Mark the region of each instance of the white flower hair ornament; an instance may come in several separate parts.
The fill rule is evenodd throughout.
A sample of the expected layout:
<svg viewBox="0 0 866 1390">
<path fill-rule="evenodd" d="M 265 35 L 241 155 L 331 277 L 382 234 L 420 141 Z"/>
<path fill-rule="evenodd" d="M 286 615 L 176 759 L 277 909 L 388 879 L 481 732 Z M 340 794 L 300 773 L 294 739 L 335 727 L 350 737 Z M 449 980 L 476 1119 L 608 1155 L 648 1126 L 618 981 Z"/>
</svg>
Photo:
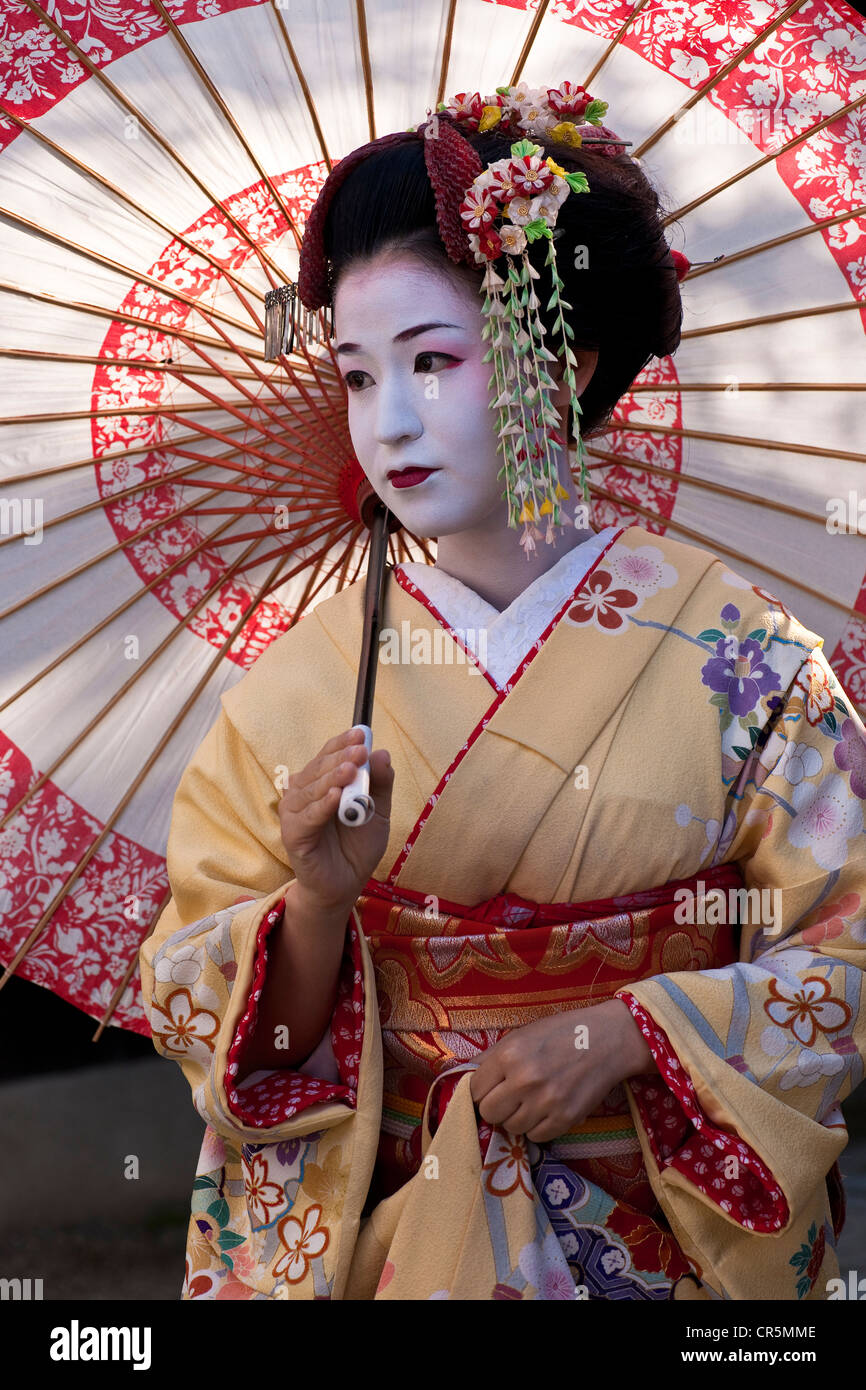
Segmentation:
<svg viewBox="0 0 866 1390">
<path fill-rule="evenodd" d="M 491 407 L 498 410 L 500 443 L 509 527 L 525 527 L 520 543 L 528 557 L 543 536 L 538 524 L 547 517 L 543 540 L 554 544 L 554 527 L 575 524 L 561 505 L 570 496 L 559 480 L 553 444 L 564 445 L 564 439 L 554 431 L 562 419 L 551 398 L 556 387 L 547 365 L 561 359 L 573 414 L 582 498 L 589 505 L 585 452 L 578 423 L 581 412 L 575 381 L 576 355 L 568 340 L 575 335 L 564 314 L 573 307 L 564 297 L 554 249 L 554 231 L 561 205 L 570 194 L 590 191 L 585 174 L 566 171 L 527 135 L 546 136 L 579 149 L 589 129 L 600 127 L 601 137 L 588 141 L 612 157 L 626 144 L 600 124 L 608 106 L 568 81 L 557 88 L 502 87 L 491 97 L 461 93 L 436 109 L 483 132 L 494 129 L 515 134 L 510 156 L 491 163 L 468 187 L 459 210 L 476 263 L 487 265 L 481 286 L 485 321 L 481 336 L 491 343 L 483 360 L 493 363 Z M 557 354 L 549 349 L 534 282 L 541 277 L 529 260 L 529 245 L 542 237 L 548 240 L 547 258 L 553 289 L 546 308 L 554 313 L 562 350 Z M 511 260 L 505 279 L 497 273 L 493 263 L 504 255 Z M 423 130 L 427 139 L 439 136 L 434 115 Z"/>
</svg>

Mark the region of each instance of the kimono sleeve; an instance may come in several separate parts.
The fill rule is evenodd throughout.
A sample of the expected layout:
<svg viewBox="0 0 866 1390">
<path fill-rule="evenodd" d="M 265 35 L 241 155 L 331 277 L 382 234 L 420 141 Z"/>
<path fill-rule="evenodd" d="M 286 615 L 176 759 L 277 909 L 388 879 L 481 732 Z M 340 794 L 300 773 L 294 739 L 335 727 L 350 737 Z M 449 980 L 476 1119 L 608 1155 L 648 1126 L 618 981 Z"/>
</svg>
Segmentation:
<svg viewBox="0 0 866 1390">
<path fill-rule="evenodd" d="M 745 886 L 737 891 L 741 937 L 739 962 L 720 969 L 660 975 L 620 991 L 643 1029 L 669 1091 L 677 1096 L 679 1108 L 666 1093 L 667 1118 L 659 1119 L 659 1079 L 632 1079 L 630 1087 L 660 1170 L 675 1169 L 674 1186 L 691 1183 L 730 1220 L 754 1230 L 779 1233 L 787 1229 L 827 1177 L 848 1138 L 839 1104 L 863 1078 L 866 1053 L 864 966 L 866 962 L 866 729 L 818 646 L 807 654 L 734 787 L 715 862 L 738 862 Z M 718 1161 L 723 1153 L 743 1161 L 723 1176 Z M 677 1131 L 682 1112 L 690 1119 L 690 1134 Z M 665 1123 L 676 1141 L 664 1143 Z"/>
<path fill-rule="evenodd" d="M 362 1032 L 365 969 L 357 923 L 350 917 L 330 1037 L 338 1036 L 336 1074 L 309 1075 L 325 1049 L 317 1047 L 313 1067 L 258 1072 L 236 1086 L 241 1051 L 252 1032 L 267 965 L 267 937 L 282 921 L 285 897 L 294 877 L 280 836 L 277 790 L 223 709 L 184 772 L 173 805 L 167 860 L 172 898 L 140 952 L 142 994 L 157 1052 L 178 1062 L 192 1090 L 195 1107 L 212 1129 L 226 1137 L 271 1142 L 341 1122 L 355 1105 Z"/>
</svg>

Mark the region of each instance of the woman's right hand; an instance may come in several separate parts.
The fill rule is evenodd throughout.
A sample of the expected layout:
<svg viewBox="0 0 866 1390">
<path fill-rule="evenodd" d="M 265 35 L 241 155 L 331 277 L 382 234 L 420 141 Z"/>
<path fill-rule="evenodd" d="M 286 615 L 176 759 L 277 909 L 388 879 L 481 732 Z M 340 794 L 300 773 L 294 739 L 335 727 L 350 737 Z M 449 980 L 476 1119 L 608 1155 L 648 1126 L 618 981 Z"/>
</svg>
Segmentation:
<svg viewBox="0 0 866 1390">
<path fill-rule="evenodd" d="M 370 757 L 370 793 L 375 803 L 375 814 L 365 826 L 343 826 L 337 817 L 341 794 L 367 759 L 361 730 L 351 729 L 329 740 L 301 772 L 290 776 L 288 786 L 278 805 L 282 838 L 295 878 L 309 898 L 324 910 L 349 907 L 360 894 L 383 855 L 388 843 L 394 774 L 387 749 L 374 750 Z"/>
</svg>

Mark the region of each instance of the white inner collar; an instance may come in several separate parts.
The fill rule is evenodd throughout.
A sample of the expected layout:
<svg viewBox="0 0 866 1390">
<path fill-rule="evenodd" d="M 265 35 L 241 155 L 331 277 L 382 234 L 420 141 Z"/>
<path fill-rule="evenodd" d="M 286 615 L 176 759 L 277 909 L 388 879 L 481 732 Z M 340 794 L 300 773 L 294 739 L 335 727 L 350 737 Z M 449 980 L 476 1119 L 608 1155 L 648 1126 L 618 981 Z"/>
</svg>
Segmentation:
<svg viewBox="0 0 866 1390">
<path fill-rule="evenodd" d="M 429 600 L 502 688 L 564 601 L 578 586 L 607 544 L 621 528 L 610 526 L 570 550 L 549 570 L 535 579 L 501 612 L 461 581 L 439 568 L 420 562 L 404 562 L 398 567 Z"/>
</svg>

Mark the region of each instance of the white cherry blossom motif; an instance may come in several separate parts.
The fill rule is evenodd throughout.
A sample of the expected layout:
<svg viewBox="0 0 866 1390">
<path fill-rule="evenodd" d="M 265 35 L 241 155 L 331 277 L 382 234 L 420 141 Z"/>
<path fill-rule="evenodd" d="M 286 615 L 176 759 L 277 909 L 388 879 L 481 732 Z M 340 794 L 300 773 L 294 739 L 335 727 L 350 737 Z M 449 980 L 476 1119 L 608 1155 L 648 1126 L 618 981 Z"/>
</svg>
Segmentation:
<svg viewBox="0 0 866 1390">
<path fill-rule="evenodd" d="M 499 1127 L 495 1127 L 488 1148 L 484 1167 L 486 1188 L 493 1195 L 502 1197 L 521 1188 L 526 1196 L 533 1198 L 534 1192 L 531 1177 L 531 1165 L 538 1152 L 537 1147 L 523 1136 L 516 1136 Z"/>
<path fill-rule="evenodd" d="M 829 981 L 819 976 L 810 976 L 799 982 L 772 978 L 768 986 L 771 998 L 764 1003 L 765 1012 L 780 1028 L 789 1030 L 801 1045 L 811 1049 L 820 1033 L 837 1033 L 849 1023 L 852 1013 L 851 1007 L 843 1000 L 832 995 Z"/>
<path fill-rule="evenodd" d="M 789 739 L 775 769 L 775 775 L 784 778 L 791 786 L 797 786 L 805 780 L 819 774 L 823 765 L 823 759 L 819 750 L 814 746 L 805 744 L 797 744 L 793 739 Z"/>
<path fill-rule="evenodd" d="M 674 586 L 678 581 L 679 576 L 674 566 L 666 562 L 660 549 L 653 545 L 642 546 L 631 550 L 619 543 L 608 559 L 609 566 L 615 578 L 637 593 L 641 599 L 651 596 L 660 589 Z"/>
<path fill-rule="evenodd" d="M 836 1052 L 819 1053 L 808 1048 L 803 1048 L 798 1052 L 793 1065 L 782 1077 L 779 1086 L 783 1091 L 798 1087 L 810 1086 L 824 1077 L 836 1075 L 846 1068 L 846 1059 Z"/>
<path fill-rule="evenodd" d="M 289 1283 L 298 1283 L 306 1276 L 309 1263 L 323 1252 L 328 1245 L 330 1236 L 326 1227 L 318 1225 L 322 1214 L 322 1206 L 313 1203 L 303 1216 L 303 1223 L 291 1214 L 280 1221 L 277 1228 L 280 1240 L 286 1251 L 273 1267 L 273 1274 L 277 1277 L 284 1275 Z"/>
<path fill-rule="evenodd" d="M 150 1009 L 152 1031 L 166 1052 L 209 1063 L 211 1054 L 214 1050 L 214 1041 L 219 1029 L 219 1019 L 210 1011 L 196 1007 L 187 987 L 175 991 L 168 997 L 165 1007 L 155 1004 Z"/>
<path fill-rule="evenodd" d="M 788 828 L 787 837 L 789 842 L 797 848 L 807 848 L 820 866 L 829 871 L 841 868 L 846 861 L 848 853 L 847 842 L 863 832 L 863 803 L 852 795 L 847 780 L 835 772 L 826 776 L 819 786 L 804 782 L 795 787 L 792 800 L 797 813 Z"/>
<path fill-rule="evenodd" d="M 268 1171 L 268 1163 L 262 1153 L 253 1153 L 248 1162 L 244 1162 L 245 1174 L 244 1184 L 247 1202 L 252 1219 L 256 1225 L 265 1225 L 272 1219 L 273 1209 L 285 1204 L 285 1195 L 280 1184 L 269 1180 Z"/>
<path fill-rule="evenodd" d="M 154 971 L 156 978 L 162 982 L 171 982 L 181 985 L 193 985 L 198 979 L 204 966 L 204 948 L 188 944 L 176 949 L 171 956 L 163 954 L 155 965 Z"/>
</svg>

